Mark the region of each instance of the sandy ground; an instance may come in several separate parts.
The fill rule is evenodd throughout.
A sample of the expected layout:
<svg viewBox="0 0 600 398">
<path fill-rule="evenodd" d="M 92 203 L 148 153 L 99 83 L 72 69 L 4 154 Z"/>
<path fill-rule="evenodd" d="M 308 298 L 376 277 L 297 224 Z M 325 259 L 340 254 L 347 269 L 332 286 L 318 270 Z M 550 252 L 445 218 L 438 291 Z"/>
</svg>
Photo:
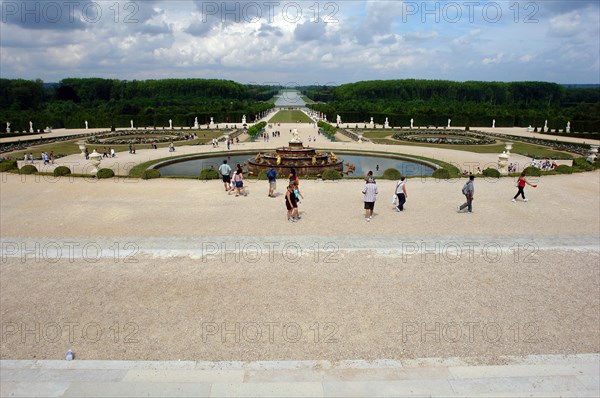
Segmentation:
<svg viewBox="0 0 600 398">
<path fill-rule="evenodd" d="M 227 196 L 221 183 L 184 180 L 94 180 L 0 174 L 0 220 L 2 259 L 0 266 L 0 313 L 2 325 L 1 359 L 58 359 L 71 347 L 80 359 L 225 360 L 359 359 L 476 356 L 492 362 L 500 355 L 600 353 L 600 205 L 600 172 L 539 178 L 537 189 L 526 187 L 529 203 L 509 201 L 516 191 L 513 179 L 477 180 L 473 214 L 457 214 L 455 208 L 463 201 L 460 189 L 464 181 L 408 180 L 407 212 L 395 213 L 390 202 L 395 182 L 380 181 L 374 220 L 365 223 L 362 207 L 362 181 L 324 182 L 302 181 L 301 221 L 292 224 L 286 220 L 283 197 L 267 198 L 267 182 L 248 182 L 248 197 Z"/>
</svg>

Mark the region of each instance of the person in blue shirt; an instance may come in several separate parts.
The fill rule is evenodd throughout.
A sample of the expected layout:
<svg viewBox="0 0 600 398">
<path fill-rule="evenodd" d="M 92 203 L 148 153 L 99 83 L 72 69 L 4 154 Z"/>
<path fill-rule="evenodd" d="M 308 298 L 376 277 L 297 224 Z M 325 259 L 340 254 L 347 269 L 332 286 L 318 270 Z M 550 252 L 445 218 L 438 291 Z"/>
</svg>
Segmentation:
<svg viewBox="0 0 600 398">
<path fill-rule="evenodd" d="M 267 176 L 269 184 L 269 189 L 268 196 L 271 197 L 275 197 L 274 193 L 276 189 L 276 179 L 277 173 L 271 166 L 267 172 Z"/>
</svg>

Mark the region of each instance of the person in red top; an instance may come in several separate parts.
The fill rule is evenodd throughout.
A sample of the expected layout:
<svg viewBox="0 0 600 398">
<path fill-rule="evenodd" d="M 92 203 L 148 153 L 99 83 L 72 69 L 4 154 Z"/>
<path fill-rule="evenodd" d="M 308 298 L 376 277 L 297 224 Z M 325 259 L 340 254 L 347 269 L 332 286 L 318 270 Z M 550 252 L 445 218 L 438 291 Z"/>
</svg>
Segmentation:
<svg viewBox="0 0 600 398">
<path fill-rule="evenodd" d="M 518 189 L 518 190 L 517 194 L 513 197 L 512 202 L 516 202 L 517 198 L 520 194 L 525 202 L 529 200 L 525 198 L 524 189 L 526 184 L 531 186 L 535 188 L 537 185 L 529 183 L 527 180 L 525 171 L 523 171 L 519 177 L 517 185 Z"/>
</svg>

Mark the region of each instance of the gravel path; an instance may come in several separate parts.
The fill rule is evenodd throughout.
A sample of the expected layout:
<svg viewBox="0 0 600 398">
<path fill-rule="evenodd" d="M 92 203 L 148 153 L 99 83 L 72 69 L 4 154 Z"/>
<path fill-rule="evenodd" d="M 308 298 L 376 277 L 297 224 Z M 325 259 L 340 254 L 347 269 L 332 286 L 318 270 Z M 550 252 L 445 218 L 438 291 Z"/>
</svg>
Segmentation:
<svg viewBox="0 0 600 398">
<path fill-rule="evenodd" d="M 267 182 L 249 182 L 249 197 L 228 196 L 220 183 L 183 180 L 113 180 L 57 179 L 0 174 L 0 221 L 2 256 L 0 272 L 1 359 L 58 359 L 71 347 L 81 359 L 223 360 L 382 359 L 433 357 L 480 357 L 491 364 L 503 355 L 599 353 L 599 304 L 600 172 L 539 178 L 537 189 L 526 188 L 529 203 L 509 201 L 515 192 L 513 179 L 477 180 L 473 214 L 457 214 L 454 207 L 462 201 L 460 191 L 463 181 L 409 180 L 407 212 L 397 214 L 390 205 L 394 182 L 380 181 L 374 221 L 364 222 L 360 181 L 302 182 L 301 220 L 293 224 L 286 221 L 283 197 L 267 198 Z"/>
</svg>

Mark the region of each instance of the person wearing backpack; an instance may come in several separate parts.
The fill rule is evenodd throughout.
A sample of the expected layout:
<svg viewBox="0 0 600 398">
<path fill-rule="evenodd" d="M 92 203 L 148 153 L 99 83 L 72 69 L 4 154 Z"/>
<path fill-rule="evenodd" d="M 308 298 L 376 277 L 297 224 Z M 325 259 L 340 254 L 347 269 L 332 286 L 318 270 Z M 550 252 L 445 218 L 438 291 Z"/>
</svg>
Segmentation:
<svg viewBox="0 0 600 398">
<path fill-rule="evenodd" d="M 463 195 L 465 195 L 466 199 L 466 203 L 463 204 L 457 207 L 457 212 L 460 212 L 466 208 L 468 208 L 468 213 L 472 213 L 472 203 L 474 195 L 474 186 L 473 182 L 475 177 L 472 174 L 469 178 L 469 181 L 463 186 L 462 191 Z"/>
</svg>

